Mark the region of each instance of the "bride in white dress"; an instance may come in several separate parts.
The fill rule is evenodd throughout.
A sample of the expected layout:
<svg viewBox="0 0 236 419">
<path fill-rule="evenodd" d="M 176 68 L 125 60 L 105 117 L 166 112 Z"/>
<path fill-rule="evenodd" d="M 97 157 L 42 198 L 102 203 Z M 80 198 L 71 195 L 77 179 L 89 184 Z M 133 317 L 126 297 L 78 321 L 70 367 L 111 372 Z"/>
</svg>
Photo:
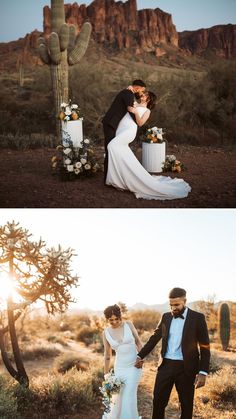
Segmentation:
<svg viewBox="0 0 236 419">
<path fill-rule="evenodd" d="M 142 348 L 142 344 L 135 328 L 131 321 L 122 321 L 121 311 L 119 305 L 115 305 L 105 308 L 104 313 L 106 318 L 111 325 L 104 330 L 103 340 L 104 344 L 104 372 L 105 376 L 109 372 L 112 349 L 116 352 L 114 367 L 115 376 L 122 380 L 125 384 L 121 388 L 120 392 L 112 398 L 112 404 L 110 413 L 103 415 L 103 419 L 139 419 L 137 404 L 137 389 L 141 377 L 142 371 L 134 366 L 137 356 L 137 352 Z"/>
<path fill-rule="evenodd" d="M 128 112 L 121 120 L 116 131 L 116 137 L 109 142 L 108 149 L 108 170 L 106 180 L 106 185 L 111 185 L 122 190 L 129 190 L 133 192 L 137 198 L 161 200 L 169 200 L 187 197 L 192 188 L 183 179 L 175 178 L 173 179 L 166 176 L 154 176 L 149 174 L 140 163 L 128 145 L 135 139 L 137 131 L 137 125 L 140 126 L 144 125 L 150 116 L 151 110 L 155 105 L 156 96 L 151 92 L 145 92 L 141 98 L 141 103 L 135 107 L 128 109 L 135 115 L 136 123 Z"/>
</svg>

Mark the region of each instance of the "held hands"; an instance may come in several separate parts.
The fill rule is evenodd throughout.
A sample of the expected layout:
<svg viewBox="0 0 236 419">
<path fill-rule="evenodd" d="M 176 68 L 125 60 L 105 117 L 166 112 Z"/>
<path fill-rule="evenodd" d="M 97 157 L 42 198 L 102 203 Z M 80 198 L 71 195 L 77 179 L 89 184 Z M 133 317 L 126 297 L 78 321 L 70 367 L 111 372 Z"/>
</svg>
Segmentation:
<svg viewBox="0 0 236 419">
<path fill-rule="evenodd" d="M 144 360 L 139 357 L 138 358 L 137 356 L 136 361 L 134 365 L 135 367 L 139 369 L 142 368 L 144 361 Z"/>
<path fill-rule="evenodd" d="M 198 374 L 196 377 L 195 382 L 195 387 L 196 389 L 201 387 L 205 386 L 206 380 L 206 375 L 202 374 Z"/>
<path fill-rule="evenodd" d="M 130 106 L 126 109 L 128 109 L 128 112 L 130 112 L 134 114 L 136 113 L 136 110 L 134 106 Z"/>
</svg>

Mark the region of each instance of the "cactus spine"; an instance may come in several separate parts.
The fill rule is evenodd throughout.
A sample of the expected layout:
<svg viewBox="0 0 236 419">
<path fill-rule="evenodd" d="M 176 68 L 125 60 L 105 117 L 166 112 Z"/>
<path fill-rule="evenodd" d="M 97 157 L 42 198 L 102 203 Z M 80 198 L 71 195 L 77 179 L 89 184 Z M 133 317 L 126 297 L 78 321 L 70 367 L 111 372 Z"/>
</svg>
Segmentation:
<svg viewBox="0 0 236 419">
<path fill-rule="evenodd" d="M 50 66 L 54 101 L 55 115 L 58 116 L 61 103 L 64 102 L 68 103 L 68 65 L 73 65 L 79 62 L 85 53 L 89 42 L 91 31 L 91 24 L 87 22 L 83 24 L 80 34 L 76 38 L 76 32 L 75 27 L 67 25 L 65 22 L 64 0 L 51 0 L 51 19 L 52 31 L 46 44 L 45 38 L 39 38 L 39 54 L 43 62 Z M 60 138 L 60 123 L 58 120 L 57 129 L 57 133 L 58 141 Z"/>
<path fill-rule="evenodd" d="M 221 341 L 222 347 L 223 350 L 226 351 L 228 347 L 230 338 L 230 312 L 229 305 L 226 303 L 222 303 L 219 308 L 219 317 L 218 315 L 219 321 L 219 336 Z"/>
</svg>

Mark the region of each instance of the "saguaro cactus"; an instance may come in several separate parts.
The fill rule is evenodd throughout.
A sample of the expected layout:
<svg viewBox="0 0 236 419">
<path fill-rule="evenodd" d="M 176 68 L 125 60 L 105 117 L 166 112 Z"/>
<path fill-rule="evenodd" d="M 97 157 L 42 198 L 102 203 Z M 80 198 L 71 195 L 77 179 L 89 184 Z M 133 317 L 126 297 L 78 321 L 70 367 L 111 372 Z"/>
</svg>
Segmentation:
<svg viewBox="0 0 236 419">
<path fill-rule="evenodd" d="M 68 102 L 68 65 L 73 65 L 79 62 L 85 53 L 89 42 L 92 27 L 88 21 L 84 23 L 78 36 L 76 36 L 76 28 L 72 25 L 68 26 L 65 22 L 64 0 L 51 0 L 51 21 L 52 31 L 47 41 L 43 37 L 39 38 L 39 53 L 42 61 L 50 66 L 54 101 L 55 115 L 58 116 L 60 106 L 62 102 Z M 58 121 L 57 128 L 58 137 L 60 137 L 60 124 Z"/>
<path fill-rule="evenodd" d="M 219 313 L 218 317 L 219 321 L 219 336 L 221 341 L 222 347 L 223 350 L 226 351 L 228 347 L 230 338 L 230 312 L 229 305 L 226 303 L 222 303 L 219 308 Z"/>
</svg>

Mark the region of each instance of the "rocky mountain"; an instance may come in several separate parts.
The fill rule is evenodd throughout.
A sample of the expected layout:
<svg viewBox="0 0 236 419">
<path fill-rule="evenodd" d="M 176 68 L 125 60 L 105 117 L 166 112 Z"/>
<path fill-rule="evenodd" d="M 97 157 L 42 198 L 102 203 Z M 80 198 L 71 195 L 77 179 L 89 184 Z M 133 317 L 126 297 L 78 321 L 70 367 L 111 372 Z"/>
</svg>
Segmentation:
<svg viewBox="0 0 236 419">
<path fill-rule="evenodd" d="M 190 51 L 192 55 L 193 54 L 201 55 L 205 54 L 209 52 L 214 53 L 216 56 L 229 59 L 236 57 L 236 25 L 229 24 L 227 25 L 219 25 L 206 29 L 201 29 L 194 31 L 186 31 L 179 33 L 179 44 L 180 48 Z"/>
<path fill-rule="evenodd" d="M 141 56 L 148 53 L 157 58 L 164 56 L 169 57 L 173 63 L 175 57 L 188 55 L 209 56 L 209 52 L 214 56 L 231 59 L 236 57 L 236 25 L 220 25 L 207 29 L 200 29 L 196 31 L 186 31 L 178 33 L 172 21 L 172 16 L 158 8 L 138 10 L 136 0 L 117 1 L 113 0 L 94 0 L 88 6 L 76 3 L 65 5 L 66 21 L 70 24 L 74 24 L 79 32 L 82 24 L 89 19 L 93 27 L 92 38 L 92 44 L 110 52 L 124 52 L 129 55 Z M 15 62 L 18 66 L 20 62 L 32 65 L 42 65 L 37 52 L 37 40 L 40 33 L 36 30 L 19 40 L 0 44 L 0 52 L 1 56 L 0 69 L 11 67 Z M 51 9 L 46 5 L 43 10 L 44 33 L 47 37 L 51 30 Z"/>
<path fill-rule="evenodd" d="M 104 46 L 111 46 L 118 50 L 129 49 L 136 54 L 142 51 L 154 52 L 157 56 L 161 53 L 160 44 L 166 44 L 174 47 L 178 47 L 178 34 L 172 20 L 171 15 L 159 9 L 148 9 L 138 10 L 136 0 L 127 0 L 126 2 L 111 0 L 95 0 L 88 6 L 83 4 L 79 5 L 76 3 L 65 5 L 66 21 L 70 24 L 74 24 L 79 32 L 84 21 L 89 20 L 93 28 L 93 38 L 100 44 L 104 44 Z M 44 31 L 47 36 L 51 30 L 51 12 L 49 6 L 44 6 Z"/>
</svg>

